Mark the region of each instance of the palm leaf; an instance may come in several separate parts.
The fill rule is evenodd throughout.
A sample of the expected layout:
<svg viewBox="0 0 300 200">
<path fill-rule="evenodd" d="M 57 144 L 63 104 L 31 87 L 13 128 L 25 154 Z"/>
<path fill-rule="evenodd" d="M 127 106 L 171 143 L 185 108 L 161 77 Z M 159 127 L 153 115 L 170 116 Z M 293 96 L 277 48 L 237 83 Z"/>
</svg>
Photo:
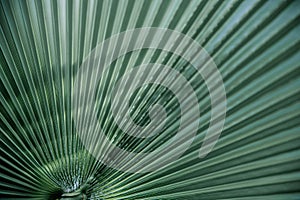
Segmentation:
<svg viewBox="0 0 300 200">
<path fill-rule="evenodd" d="M 225 199 L 299 199 L 300 167 L 300 103 L 300 75 L 299 71 L 300 55 L 300 1 L 202 1 L 194 0 L 110 1 L 40 1 L 2 0 L 0 6 L 0 66 L 0 87 L 1 189 L 0 198 L 53 199 Z M 142 126 L 151 122 L 148 109 L 157 102 L 164 106 L 169 116 L 164 129 L 156 136 L 144 139 L 128 136 L 115 122 L 111 110 L 112 106 L 108 97 L 117 80 L 130 70 L 143 63 L 158 63 L 168 65 L 180 72 L 191 84 L 199 101 L 201 118 L 191 118 L 187 127 L 193 127 L 193 123 L 200 122 L 196 130 L 197 134 L 188 150 L 172 164 L 156 171 L 144 173 L 129 173 L 106 165 L 98 159 L 85 144 L 104 143 L 91 137 L 79 127 L 85 127 L 92 122 L 85 116 L 77 127 L 75 116 L 82 115 L 72 100 L 77 74 L 83 67 L 83 63 L 97 45 L 116 34 L 142 27 L 157 27 L 178 31 L 199 43 L 213 59 L 222 77 L 227 96 L 227 111 L 225 124 L 221 135 L 212 152 L 203 158 L 197 157 L 210 123 L 211 109 L 209 92 L 202 77 L 194 71 L 189 62 L 178 55 L 158 49 L 142 49 L 125 54 L 114 62 L 98 84 L 96 103 L 93 108 L 97 110 L 97 120 L 106 136 L 121 148 L 129 151 L 148 152 L 167 144 L 178 128 L 180 104 L 167 88 L 153 84 L 148 84 L 131 94 L 130 103 L 133 121 Z M 192 131 L 187 128 L 184 133 Z"/>
</svg>

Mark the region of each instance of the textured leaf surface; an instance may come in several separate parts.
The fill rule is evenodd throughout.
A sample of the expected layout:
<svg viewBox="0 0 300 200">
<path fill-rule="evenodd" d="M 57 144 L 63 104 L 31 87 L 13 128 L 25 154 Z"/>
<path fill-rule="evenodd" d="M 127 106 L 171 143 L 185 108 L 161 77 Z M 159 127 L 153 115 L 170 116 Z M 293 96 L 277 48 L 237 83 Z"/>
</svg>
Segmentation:
<svg viewBox="0 0 300 200">
<path fill-rule="evenodd" d="M 99 199 L 277 199 L 300 199 L 300 101 L 300 1 L 215 1 L 146 0 L 104 1 L 40 1 L 2 0 L 0 8 L 0 65 L 0 143 L 1 167 L 0 198 L 59 199 L 64 192 L 80 198 Z M 108 101 L 105 94 L 106 89 L 112 87 L 111 80 L 132 67 L 145 62 L 166 63 L 183 73 L 193 83 L 199 98 L 199 105 L 201 112 L 200 126 L 193 144 L 183 156 L 170 166 L 159 171 L 143 174 L 131 174 L 115 170 L 104 165 L 90 154 L 85 148 L 77 134 L 74 126 L 71 96 L 73 90 L 74 78 L 82 63 L 96 45 L 113 35 L 127 30 L 142 27 L 158 27 L 172 29 L 188 35 L 204 47 L 213 58 L 223 78 L 227 97 L 227 113 L 225 125 L 221 136 L 213 151 L 204 158 L 198 159 L 198 152 L 209 124 L 210 114 L 210 101 L 208 92 L 202 77 L 195 77 L 188 63 L 176 55 L 156 50 L 142 50 L 133 52 L 121 57 L 115 62 L 110 74 L 102 79 L 103 94 L 99 98 L 99 121 L 107 136 L 122 148 L 140 150 L 153 148 L 166 142 L 176 128 L 178 102 L 165 98 L 162 102 L 173 102 L 168 105 L 169 111 L 174 114 L 168 123 L 169 127 L 154 142 L 128 138 L 113 122 Z M 150 84 L 146 89 L 136 95 L 134 115 L 138 123 L 147 123 L 148 117 L 143 115 L 151 103 L 159 99 L 159 93 L 168 91 Z M 140 93 L 149 98 L 138 98 Z"/>
</svg>

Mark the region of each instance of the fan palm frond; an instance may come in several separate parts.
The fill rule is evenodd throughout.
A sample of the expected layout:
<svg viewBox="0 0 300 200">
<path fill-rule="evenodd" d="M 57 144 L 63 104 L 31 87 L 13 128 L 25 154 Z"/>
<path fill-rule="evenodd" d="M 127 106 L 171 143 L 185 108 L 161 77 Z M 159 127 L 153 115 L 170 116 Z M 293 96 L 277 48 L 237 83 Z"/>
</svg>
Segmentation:
<svg viewBox="0 0 300 200">
<path fill-rule="evenodd" d="M 104 1 L 67 1 L 1 0 L 0 9 L 0 111 L 1 199 L 200 199 L 300 199 L 300 166 L 300 68 L 300 1 L 217 1 L 146 0 Z M 100 58 L 91 57 L 93 51 L 111 37 L 122 32 L 147 27 L 156 27 L 181 33 L 199 44 L 211 58 L 222 78 L 226 94 L 227 112 L 222 133 L 211 151 L 205 157 L 199 158 L 199 150 L 205 140 L 212 116 L 211 91 L 220 92 L 213 87 L 209 88 L 204 77 L 195 70 L 190 61 L 175 53 L 151 48 L 128 51 L 111 62 L 108 70 L 98 79 L 97 74 L 91 73 L 78 79 L 78 74 L 88 66 L 96 66 Z M 186 114 L 186 123 L 182 133 L 187 135 L 194 131 L 196 135 L 186 151 L 172 163 L 160 169 L 143 173 L 134 173 L 123 170 L 127 166 L 140 166 L 136 160 L 125 159 L 120 162 L 121 169 L 110 166 L 94 153 L 107 152 L 110 159 L 120 156 L 107 151 L 108 142 L 104 142 L 103 138 L 94 135 L 100 128 L 108 139 L 121 149 L 131 152 L 149 153 L 162 146 L 168 145 L 180 127 L 181 102 L 168 87 L 152 83 L 144 85 L 133 90 L 124 90 L 116 96 L 119 104 L 112 104 L 110 96 L 116 84 L 123 76 L 145 63 L 157 63 L 170 66 L 188 81 L 197 98 L 197 105 L 191 105 L 191 95 L 185 96 Z M 135 137 L 138 130 L 130 125 L 135 124 L 144 127 L 153 122 L 155 113 L 148 112 L 154 104 L 160 104 L 164 109 L 166 119 L 157 135 L 150 128 L 151 137 Z M 193 60 L 198 60 L 197 53 L 186 44 L 184 51 Z M 149 39 L 149 45 L 167 43 L 167 37 Z M 150 71 L 136 71 L 135 78 L 145 79 L 150 77 Z M 173 153 L 182 149 L 182 144 L 177 143 L 173 152 L 165 152 L 165 159 L 172 158 Z M 153 77 L 158 78 L 164 74 L 164 70 L 153 68 Z M 91 95 L 88 88 L 82 87 L 85 83 L 95 86 L 95 94 Z M 95 102 L 89 108 L 81 107 L 80 101 L 91 101 Z M 74 93 L 80 89 L 87 92 L 73 100 Z M 122 114 L 125 109 L 129 107 L 131 122 Z M 177 77 L 164 76 L 176 85 Z M 192 114 L 199 108 L 201 114 L 198 119 Z M 139 163 L 147 167 L 156 162 Z M 91 111 L 96 115 L 96 120 L 88 115 Z M 117 44 L 110 55 L 119 51 Z M 117 108 L 118 117 L 114 116 L 113 108 Z M 126 87 L 126 80 L 119 85 Z M 121 125 L 116 123 L 118 119 L 122 121 Z M 219 98 L 215 105 L 221 104 Z M 124 42 L 123 46 L 132 44 Z"/>
</svg>

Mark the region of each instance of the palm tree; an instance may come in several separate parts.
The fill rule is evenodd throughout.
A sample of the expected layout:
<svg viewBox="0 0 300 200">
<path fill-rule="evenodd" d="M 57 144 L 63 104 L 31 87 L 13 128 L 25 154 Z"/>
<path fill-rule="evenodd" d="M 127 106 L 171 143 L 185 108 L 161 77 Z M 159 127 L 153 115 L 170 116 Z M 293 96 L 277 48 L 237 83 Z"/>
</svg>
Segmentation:
<svg viewBox="0 0 300 200">
<path fill-rule="evenodd" d="M 299 102 L 300 92 L 300 36 L 300 1 L 241 1 L 157 0 L 69 1 L 1 0 L 0 9 L 0 103 L 1 199 L 204 199 L 299 199 L 300 165 L 300 106 Z M 186 36 L 203 47 L 202 55 L 192 47 L 191 43 L 184 44 L 181 54 L 176 53 L 176 48 L 184 43 L 184 38 L 174 39 L 173 35 L 147 36 L 143 44 L 167 46 L 169 40 L 175 48 L 173 52 L 159 48 L 142 48 L 124 53 L 111 62 L 109 68 L 99 77 L 89 68 L 98 66 L 102 58 L 95 53 L 103 41 L 110 41 L 113 48 L 104 51 L 106 60 L 120 50 L 120 43 L 112 45 L 114 41 L 123 41 L 122 45 L 129 46 L 140 39 L 141 35 L 125 40 L 109 40 L 120 33 L 146 27 L 157 27 L 164 30 L 173 30 Z M 180 142 L 175 142 L 170 150 L 148 160 L 141 157 L 129 157 L 108 147 L 112 144 L 125 152 L 147 155 L 159 148 L 169 145 L 179 130 L 183 136 L 195 132 L 195 136 Z M 184 85 L 176 86 L 185 96 L 180 100 L 169 87 L 151 82 L 140 86 L 137 80 L 167 80 L 175 86 L 181 75 L 193 91 L 192 96 Z M 226 116 L 221 113 L 222 98 L 215 99 L 216 104 L 212 104 L 212 93 L 221 94 L 217 88 L 208 86 L 209 81 L 221 83 L 226 92 Z M 217 131 L 213 129 L 214 137 L 208 134 L 211 122 L 222 123 L 223 116 L 225 121 L 221 135 L 216 136 Z M 203 70 L 210 69 L 207 63 L 213 64 L 222 78 L 217 80 L 214 72 L 203 77 Z M 199 151 L 205 141 L 213 150 L 199 159 Z M 204 64 L 201 73 L 194 68 L 193 63 L 202 58 Z M 159 67 L 150 67 L 136 70 L 145 63 L 159 63 Z M 168 66 L 180 75 L 172 76 L 161 66 Z M 160 169 L 145 171 L 135 169 L 148 169 L 161 164 Z M 186 120 L 184 128 L 180 130 L 182 117 Z M 198 108 L 201 113 L 200 117 L 193 117 Z M 139 127 L 148 127 L 147 132 L 139 131 Z M 191 104 L 193 94 L 197 100 L 197 104 Z M 189 143 L 188 149 L 181 151 L 185 143 Z M 182 151 L 174 161 L 172 155 Z M 152 109 L 154 104 L 159 104 L 158 110 Z M 170 163 L 163 165 L 167 159 L 173 159 Z M 117 102 L 111 101 L 112 93 Z M 132 73 L 122 82 L 127 73 Z M 100 128 L 104 135 L 98 135 Z M 114 93 L 114 88 L 122 88 Z M 183 108 L 185 116 L 181 116 Z M 155 122 L 155 126 L 147 126 Z M 130 89 L 134 84 L 136 89 Z"/>
</svg>

